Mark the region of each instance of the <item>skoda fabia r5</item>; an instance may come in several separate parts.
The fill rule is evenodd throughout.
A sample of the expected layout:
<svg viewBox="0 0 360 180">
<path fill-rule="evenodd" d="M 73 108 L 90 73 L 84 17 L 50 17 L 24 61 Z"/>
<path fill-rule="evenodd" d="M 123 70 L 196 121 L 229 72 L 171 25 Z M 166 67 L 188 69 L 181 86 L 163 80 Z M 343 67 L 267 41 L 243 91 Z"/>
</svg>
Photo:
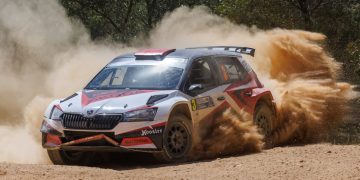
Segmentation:
<svg viewBox="0 0 360 180">
<path fill-rule="evenodd" d="M 255 50 L 250 48 L 223 46 L 225 47 L 208 47 L 181 49 L 149 49 L 138 52 L 117 57 L 108 64 L 89 82 L 85 88 L 66 98 L 53 101 L 48 107 L 45 113 L 41 129 L 43 147 L 47 149 L 50 158 L 54 164 L 83 164 L 90 159 L 93 152 L 130 152 L 135 151 L 152 153 L 159 160 L 163 162 L 175 162 L 184 161 L 189 157 L 193 144 L 194 122 L 205 121 L 228 108 L 238 111 L 243 110 L 253 115 L 254 122 L 265 137 L 266 146 L 271 146 L 271 142 L 267 140 L 272 131 L 272 120 L 275 115 L 272 93 L 262 85 L 256 74 L 243 58 L 241 54 L 254 55 Z"/>
</svg>

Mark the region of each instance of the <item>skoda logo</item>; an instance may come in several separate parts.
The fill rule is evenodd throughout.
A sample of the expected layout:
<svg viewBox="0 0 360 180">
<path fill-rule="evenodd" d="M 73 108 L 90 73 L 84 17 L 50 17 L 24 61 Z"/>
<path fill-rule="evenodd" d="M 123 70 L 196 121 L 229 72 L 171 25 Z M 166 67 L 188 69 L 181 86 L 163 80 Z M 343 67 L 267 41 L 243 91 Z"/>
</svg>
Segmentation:
<svg viewBox="0 0 360 180">
<path fill-rule="evenodd" d="M 93 114 L 94 111 L 92 110 L 87 110 L 87 115 L 89 115 Z"/>
</svg>

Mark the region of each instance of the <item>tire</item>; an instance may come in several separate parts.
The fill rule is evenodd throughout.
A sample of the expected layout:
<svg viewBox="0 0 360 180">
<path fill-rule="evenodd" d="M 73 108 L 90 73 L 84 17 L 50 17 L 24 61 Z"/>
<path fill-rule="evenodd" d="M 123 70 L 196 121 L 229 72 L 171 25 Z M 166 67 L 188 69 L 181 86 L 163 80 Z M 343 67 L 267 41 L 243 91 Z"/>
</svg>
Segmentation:
<svg viewBox="0 0 360 180">
<path fill-rule="evenodd" d="M 188 160 L 190 152 L 192 148 L 192 127 L 191 120 L 186 117 L 187 116 L 177 114 L 172 116 L 170 118 L 163 134 L 163 148 L 161 152 L 153 154 L 155 158 L 159 161 L 163 163 L 176 163 L 185 162 Z"/>
<path fill-rule="evenodd" d="M 253 118 L 254 123 L 257 125 L 260 135 L 261 133 L 264 137 L 264 141 L 265 145 L 264 144 L 265 149 L 268 149 L 273 147 L 274 146 L 272 138 L 273 126 L 273 121 L 275 120 L 275 116 L 273 110 L 269 105 L 264 102 L 260 102 L 256 105 L 255 112 Z"/>
<path fill-rule="evenodd" d="M 88 152 L 69 151 L 59 150 L 47 150 L 50 160 L 56 165 L 89 165 L 91 162 L 93 155 L 92 153 Z"/>
</svg>

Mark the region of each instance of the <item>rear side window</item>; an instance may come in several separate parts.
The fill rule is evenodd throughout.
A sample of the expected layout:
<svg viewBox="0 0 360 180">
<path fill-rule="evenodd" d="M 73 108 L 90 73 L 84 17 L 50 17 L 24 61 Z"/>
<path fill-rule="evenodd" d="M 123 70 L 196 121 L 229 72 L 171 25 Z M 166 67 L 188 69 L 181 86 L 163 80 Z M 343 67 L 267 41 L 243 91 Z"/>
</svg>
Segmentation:
<svg viewBox="0 0 360 180">
<path fill-rule="evenodd" d="M 245 69 L 241 64 L 237 58 L 233 57 L 215 57 L 215 60 L 219 68 L 219 72 L 223 83 L 228 83 L 236 81 L 245 79 L 247 73 Z"/>
</svg>

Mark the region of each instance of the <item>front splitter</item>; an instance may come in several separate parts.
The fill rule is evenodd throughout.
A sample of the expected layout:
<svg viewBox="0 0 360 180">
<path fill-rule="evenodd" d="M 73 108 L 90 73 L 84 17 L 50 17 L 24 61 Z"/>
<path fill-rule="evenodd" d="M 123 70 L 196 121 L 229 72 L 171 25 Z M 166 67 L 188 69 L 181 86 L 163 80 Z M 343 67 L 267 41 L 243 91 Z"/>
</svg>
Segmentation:
<svg viewBox="0 0 360 180">
<path fill-rule="evenodd" d="M 57 145 L 51 144 L 53 145 L 47 144 L 47 143 L 43 145 L 43 147 L 49 150 L 58 150 L 77 151 L 88 151 L 109 152 L 155 152 L 158 150 L 150 149 L 134 149 L 128 148 L 121 146 L 122 145 L 111 138 L 103 134 L 99 134 L 97 135 L 91 136 L 78 139 Z M 113 146 L 85 146 L 81 145 L 81 144 L 94 141 L 98 141 L 99 140 L 104 140 L 111 144 Z"/>
</svg>

